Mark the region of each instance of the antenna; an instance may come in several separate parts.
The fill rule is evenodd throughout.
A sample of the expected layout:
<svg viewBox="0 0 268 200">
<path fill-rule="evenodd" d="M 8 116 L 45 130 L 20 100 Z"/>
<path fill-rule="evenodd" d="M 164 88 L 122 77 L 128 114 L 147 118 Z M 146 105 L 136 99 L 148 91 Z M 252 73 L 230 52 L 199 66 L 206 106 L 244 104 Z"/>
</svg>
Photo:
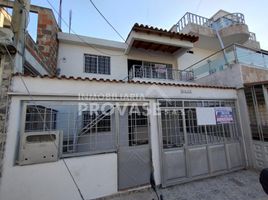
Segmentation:
<svg viewBox="0 0 268 200">
<path fill-rule="evenodd" d="M 62 13 L 62 0 L 60 0 L 59 9 L 59 13 L 58 20 L 59 28 L 61 29 Z"/>
<path fill-rule="evenodd" d="M 71 31 L 72 19 L 72 10 L 70 10 L 69 13 L 69 35 Z"/>
</svg>

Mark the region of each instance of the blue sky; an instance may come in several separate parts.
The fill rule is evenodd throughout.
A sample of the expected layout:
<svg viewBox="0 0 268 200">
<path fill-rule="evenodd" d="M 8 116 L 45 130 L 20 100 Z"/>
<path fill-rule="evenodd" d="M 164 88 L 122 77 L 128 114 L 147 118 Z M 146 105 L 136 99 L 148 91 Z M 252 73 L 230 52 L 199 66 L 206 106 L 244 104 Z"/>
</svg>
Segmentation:
<svg viewBox="0 0 268 200">
<path fill-rule="evenodd" d="M 251 32 L 255 32 L 258 40 L 261 42 L 261 47 L 268 50 L 268 16 L 266 15 L 268 6 L 268 0 L 226 0 L 222 1 L 208 0 L 93 0 L 97 6 L 122 35 L 126 38 L 130 30 L 134 23 L 140 23 L 158 27 L 160 28 L 169 29 L 174 24 L 187 12 L 192 12 L 207 17 L 211 16 L 220 9 L 221 9 L 231 12 L 240 12 L 244 14 L 246 22 L 248 25 Z M 108 39 L 122 41 L 117 35 L 106 23 L 92 6 L 89 0 L 63 0 L 63 4 L 62 8 L 63 12 L 63 17 L 68 23 L 69 10 L 72 9 L 72 28 L 77 34 Z M 32 4 L 48 7 L 50 7 L 46 0 L 31 0 Z M 48 0 L 58 9 L 59 4 L 59 0 Z M 33 27 L 36 22 L 35 18 L 31 17 L 29 28 Z M 64 32 L 68 32 L 68 28 L 63 23 L 62 28 Z M 55 12 L 56 20 L 58 17 Z"/>
</svg>

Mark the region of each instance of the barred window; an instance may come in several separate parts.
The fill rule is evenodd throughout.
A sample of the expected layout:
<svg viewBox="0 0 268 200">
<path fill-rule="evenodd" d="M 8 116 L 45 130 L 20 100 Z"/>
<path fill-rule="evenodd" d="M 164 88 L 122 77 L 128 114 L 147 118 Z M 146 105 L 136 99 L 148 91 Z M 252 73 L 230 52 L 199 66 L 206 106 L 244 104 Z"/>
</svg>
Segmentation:
<svg viewBox="0 0 268 200">
<path fill-rule="evenodd" d="M 148 123 L 147 112 L 148 111 L 143 108 L 139 106 L 140 107 L 135 107 L 135 109 L 131 109 L 129 106 L 128 120 L 129 138 L 128 136 L 129 142 L 129 146 L 137 146 L 141 145 L 148 144 L 148 128 L 149 124 Z"/>
<path fill-rule="evenodd" d="M 85 54 L 84 57 L 84 61 L 85 67 L 84 71 L 87 73 L 105 74 L 110 74 L 110 57 L 106 56 L 93 55 L 89 54 Z"/>
<path fill-rule="evenodd" d="M 92 113 L 89 111 L 83 111 L 83 128 L 85 128 L 88 130 L 85 132 L 90 133 L 108 132 L 112 131 L 111 130 L 111 120 L 110 115 L 106 115 L 101 112 L 96 113 Z"/>
<path fill-rule="evenodd" d="M 54 130 L 56 129 L 57 111 L 53 109 L 38 105 L 28 105 L 26 111 L 25 130 L 26 132 L 39 131 L 50 130 Z"/>
</svg>

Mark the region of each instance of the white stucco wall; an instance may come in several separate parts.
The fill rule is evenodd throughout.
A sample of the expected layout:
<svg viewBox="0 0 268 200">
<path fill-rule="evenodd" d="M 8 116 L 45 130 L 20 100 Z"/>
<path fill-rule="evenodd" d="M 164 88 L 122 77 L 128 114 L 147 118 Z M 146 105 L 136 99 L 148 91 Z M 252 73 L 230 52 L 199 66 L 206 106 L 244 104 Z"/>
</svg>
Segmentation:
<svg viewBox="0 0 268 200">
<path fill-rule="evenodd" d="M 152 62 L 168 64 L 172 64 L 172 66 L 177 70 L 177 57 L 171 54 L 167 53 L 156 52 L 139 49 L 133 49 L 127 54 L 129 55 L 124 55 L 124 51 L 117 50 L 105 49 L 97 46 L 97 50 L 85 45 L 72 44 L 60 42 L 59 49 L 58 63 L 58 67 L 60 70 L 60 75 L 72 76 L 77 77 L 83 77 L 111 79 L 115 79 L 119 80 L 126 79 L 128 75 L 128 62 L 127 64 L 128 59 L 138 60 Z M 89 54 L 98 55 L 109 56 L 111 60 L 111 74 L 109 75 L 89 73 L 84 73 L 84 54 Z"/>
<path fill-rule="evenodd" d="M 72 76 L 77 77 L 89 77 L 111 79 L 115 79 L 119 80 L 126 79 L 128 75 L 128 59 L 138 60 L 152 62 L 167 64 L 171 64 L 176 70 L 178 67 L 177 61 L 178 55 L 181 56 L 181 53 L 177 54 L 173 54 L 142 49 L 136 49 L 132 47 L 129 47 L 126 53 L 127 45 L 123 43 L 112 41 L 104 40 L 96 38 L 85 37 L 81 36 L 85 42 L 81 42 L 81 40 L 72 34 L 60 33 L 58 36 L 60 41 L 59 44 L 58 67 L 60 70 L 60 75 Z M 98 55 L 109 56 L 111 60 L 111 74 L 109 75 L 89 73 L 84 73 L 84 54 L 89 54 Z M 176 40 L 177 45 L 188 49 L 194 45 L 192 43 L 184 41 Z M 187 57 L 181 62 L 185 62 L 192 59 L 192 57 Z M 159 37 L 154 35 L 156 42 Z M 160 37 L 161 40 L 167 39 L 164 37 Z M 163 44 L 163 41 L 158 41 Z"/>
<path fill-rule="evenodd" d="M 128 76 L 127 69 L 127 58 L 124 54 L 124 51 L 119 50 L 115 50 L 105 49 L 100 47 L 94 48 L 85 45 L 71 44 L 60 42 L 59 46 L 58 67 L 60 70 L 60 74 L 62 75 L 78 77 L 88 77 L 92 78 L 92 77 L 108 79 L 124 79 Z M 111 74 L 109 75 L 100 74 L 86 73 L 84 71 L 84 54 L 88 54 L 108 56 L 110 57 L 111 67 Z"/>
<path fill-rule="evenodd" d="M 15 165 L 17 147 L 20 122 L 21 104 L 21 100 L 30 100 L 22 83 L 20 77 L 14 77 L 12 83 L 12 95 L 8 128 L 8 134 L 4 162 L 3 176 L 1 180 L 0 191 L 0 199 L 9 200 L 37 200 L 63 199 L 70 200 L 80 200 L 80 197 L 70 176 L 67 171 L 62 160 L 56 162 L 23 166 Z M 236 99 L 237 95 L 235 90 L 229 89 L 222 90 L 215 88 L 182 87 L 147 84 L 109 83 L 95 81 L 67 80 L 60 80 L 56 79 L 24 77 L 24 80 L 35 100 L 77 101 L 78 93 L 91 94 L 103 94 L 107 93 L 124 94 L 143 94 L 145 98 L 150 104 L 150 109 L 155 109 L 156 98 L 164 98 L 211 99 Z M 92 199 L 113 194 L 118 191 L 117 156 L 116 152 L 102 155 L 85 156 L 65 159 L 85 199 Z M 161 184 L 161 161 L 160 146 L 158 130 L 157 116 L 150 115 L 150 134 L 152 154 L 152 159 L 156 184 Z M 185 94 L 180 90 L 191 90 L 191 93 Z"/>
<path fill-rule="evenodd" d="M 0 199 L 7 200 L 37 200 L 35 199 L 42 200 L 60 199 L 71 200 L 81 200 L 76 188 L 62 160 L 56 162 L 23 166 L 15 165 L 20 118 L 20 97 L 13 97 L 11 101 L 8 130 L 8 135 L 6 143 L 3 171 L 3 175 L 1 179 L 0 190 Z M 79 157 L 65 159 L 65 160 L 77 183 L 85 199 L 92 199 L 103 196 L 112 194 L 117 192 L 117 155 L 114 153 L 100 155 Z"/>
</svg>

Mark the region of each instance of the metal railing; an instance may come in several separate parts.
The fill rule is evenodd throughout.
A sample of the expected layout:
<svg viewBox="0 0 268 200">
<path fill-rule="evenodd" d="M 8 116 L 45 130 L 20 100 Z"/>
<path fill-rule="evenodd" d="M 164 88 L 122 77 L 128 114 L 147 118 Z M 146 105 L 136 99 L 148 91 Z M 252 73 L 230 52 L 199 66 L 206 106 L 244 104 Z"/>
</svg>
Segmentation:
<svg viewBox="0 0 268 200">
<path fill-rule="evenodd" d="M 250 35 L 249 40 L 256 41 L 257 41 L 256 38 L 256 34 L 252 32 L 250 32 Z"/>
<path fill-rule="evenodd" d="M 196 24 L 201 26 L 210 27 L 212 22 L 210 19 L 204 17 L 188 12 L 178 21 L 179 22 L 175 25 L 177 26 L 177 31 L 180 32 L 189 24 L 191 23 Z"/>
<path fill-rule="evenodd" d="M 222 17 L 221 17 L 215 21 L 212 20 L 205 17 L 200 16 L 192 13 L 187 12 L 178 22 L 176 25 L 177 29 L 177 32 L 181 32 L 188 24 L 194 24 L 205 27 L 212 28 L 214 29 L 215 28 L 219 30 L 223 28 L 227 27 L 234 24 L 245 24 L 245 19 L 243 14 L 241 13 L 234 13 L 228 14 Z"/>
<path fill-rule="evenodd" d="M 228 14 L 219 18 L 213 22 L 212 23 L 212 28 L 217 30 L 221 30 L 222 29 L 230 26 L 236 24 L 245 24 L 245 19 L 243 14 L 241 13 L 231 13 L 233 14 Z"/>
<path fill-rule="evenodd" d="M 226 69 L 227 68 L 232 64 L 238 63 L 254 67 L 268 69 L 268 56 L 267 52 L 250 48 L 237 44 L 233 44 L 219 51 L 218 51 L 207 57 L 190 66 L 185 69 L 187 71 L 191 71 L 193 74 L 193 80 L 195 80 Z"/>
<path fill-rule="evenodd" d="M 129 78 L 130 80 L 135 78 L 144 79 L 157 79 L 161 80 L 180 81 L 192 81 L 194 77 L 193 76 L 193 72 L 191 71 L 179 70 L 171 69 L 173 68 L 163 67 L 146 66 L 140 65 L 133 65 L 130 70 L 129 73 Z"/>
</svg>

